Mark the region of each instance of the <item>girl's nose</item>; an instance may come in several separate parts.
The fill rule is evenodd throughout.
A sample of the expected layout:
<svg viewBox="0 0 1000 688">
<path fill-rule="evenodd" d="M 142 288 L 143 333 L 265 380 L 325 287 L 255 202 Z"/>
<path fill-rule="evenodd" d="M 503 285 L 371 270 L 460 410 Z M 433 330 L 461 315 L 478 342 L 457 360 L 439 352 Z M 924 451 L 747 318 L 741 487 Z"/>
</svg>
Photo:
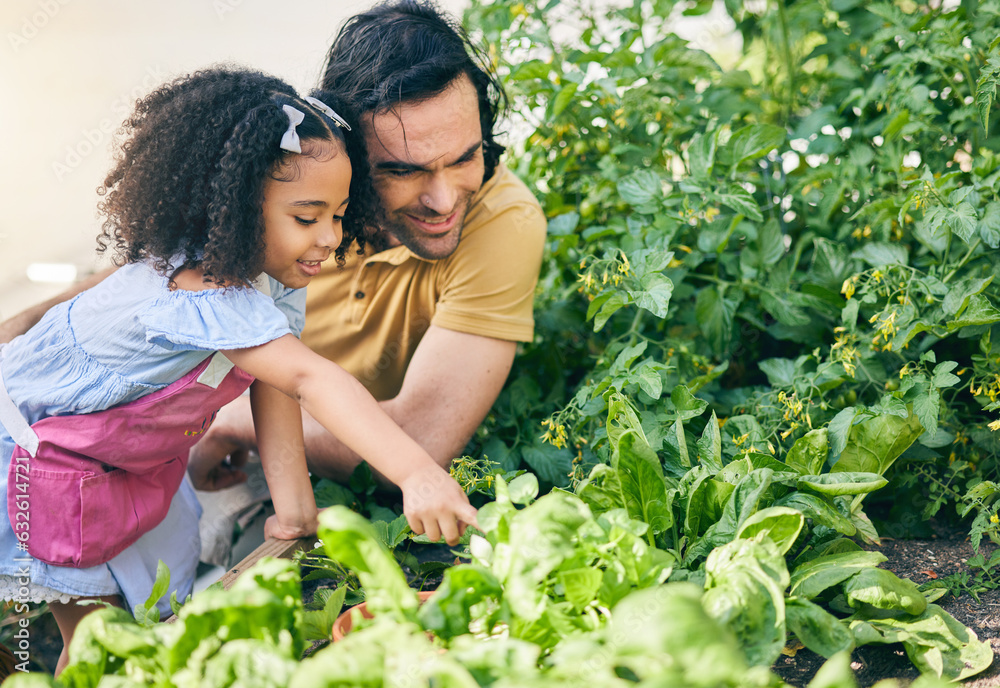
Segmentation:
<svg viewBox="0 0 1000 688">
<path fill-rule="evenodd" d="M 342 237 L 342 233 L 339 220 L 329 225 L 324 225 L 323 229 L 318 233 L 316 242 L 318 246 L 326 247 L 331 251 L 335 250 L 339 245 Z"/>
</svg>

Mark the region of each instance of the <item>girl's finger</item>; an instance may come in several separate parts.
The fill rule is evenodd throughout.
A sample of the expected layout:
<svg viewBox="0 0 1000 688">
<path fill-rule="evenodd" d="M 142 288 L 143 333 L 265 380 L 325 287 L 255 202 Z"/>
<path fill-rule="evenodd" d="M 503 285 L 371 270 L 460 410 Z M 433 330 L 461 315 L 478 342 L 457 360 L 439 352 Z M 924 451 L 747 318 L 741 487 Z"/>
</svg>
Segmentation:
<svg viewBox="0 0 1000 688">
<path fill-rule="evenodd" d="M 442 537 L 436 521 L 430 518 L 425 525 L 425 533 L 430 540 L 436 542 Z"/>
<path fill-rule="evenodd" d="M 448 545 L 454 545 L 458 543 L 459 539 L 458 523 L 456 520 L 449 518 L 444 518 L 440 524 L 443 536 Z"/>
<path fill-rule="evenodd" d="M 424 528 L 421 520 L 413 516 L 407 515 L 407 520 L 411 530 L 415 535 L 420 535 L 424 533 Z"/>
<path fill-rule="evenodd" d="M 479 526 L 477 520 L 477 511 L 471 504 L 467 504 L 462 508 L 458 510 L 458 518 L 465 524 L 471 525 L 479 529 Z"/>
</svg>

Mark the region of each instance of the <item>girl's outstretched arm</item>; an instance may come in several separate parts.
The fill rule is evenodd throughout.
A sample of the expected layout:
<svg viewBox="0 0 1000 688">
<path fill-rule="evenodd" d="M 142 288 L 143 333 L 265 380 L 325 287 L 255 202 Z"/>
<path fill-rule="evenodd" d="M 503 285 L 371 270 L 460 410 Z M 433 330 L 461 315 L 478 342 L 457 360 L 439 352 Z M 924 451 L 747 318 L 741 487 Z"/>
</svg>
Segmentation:
<svg viewBox="0 0 1000 688">
<path fill-rule="evenodd" d="M 404 512 L 413 531 L 436 540 L 443 535 L 450 544 L 456 543 L 466 523 L 475 525 L 476 512 L 459 486 L 422 448 L 396 425 L 364 387 L 341 367 L 313 352 L 291 334 L 260 346 L 223 352 L 237 366 L 292 398 L 324 427 L 401 489 L 404 500 Z"/>
<path fill-rule="evenodd" d="M 305 459 L 300 407 L 294 400 L 262 381 L 258 380 L 252 384 L 250 391 L 251 408 L 258 439 L 258 448 L 265 476 L 275 509 L 275 514 L 265 522 L 265 536 L 283 539 L 293 539 L 316 533 L 317 524 L 317 509 Z"/>
</svg>

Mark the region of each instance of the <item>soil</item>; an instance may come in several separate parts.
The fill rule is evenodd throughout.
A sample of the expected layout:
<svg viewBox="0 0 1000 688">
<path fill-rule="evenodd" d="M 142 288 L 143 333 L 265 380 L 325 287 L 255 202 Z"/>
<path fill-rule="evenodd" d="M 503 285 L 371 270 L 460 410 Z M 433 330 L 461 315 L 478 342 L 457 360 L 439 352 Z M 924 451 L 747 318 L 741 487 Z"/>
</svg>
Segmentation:
<svg viewBox="0 0 1000 688">
<path fill-rule="evenodd" d="M 971 580 L 973 574 L 966 563 L 975 553 L 965 528 L 935 522 L 930 524 L 928 537 L 921 539 L 897 540 L 885 537 L 881 538 L 881 546 L 868 548 L 882 552 L 888 559 L 881 566 L 920 585 L 956 574 L 968 573 Z M 976 634 L 980 640 L 988 640 L 994 653 L 994 661 L 987 670 L 962 682 L 968 688 L 1000 687 L 1000 589 L 977 592 L 978 601 L 967 592 L 957 590 L 938 599 L 936 603 Z M 907 686 L 920 675 L 899 645 L 869 645 L 855 650 L 852 656 L 852 667 L 861 688 L 866 688 L 883 679 L 896 678 L 902 686 Z M 791 686 L 806 686 L 826 659 L 806 649 L 800 649 L 791 656 L 782 656 L 773 668 Z M 985 539 L 980 548 L 987 560 L 996 547 Z"/>
</svg>

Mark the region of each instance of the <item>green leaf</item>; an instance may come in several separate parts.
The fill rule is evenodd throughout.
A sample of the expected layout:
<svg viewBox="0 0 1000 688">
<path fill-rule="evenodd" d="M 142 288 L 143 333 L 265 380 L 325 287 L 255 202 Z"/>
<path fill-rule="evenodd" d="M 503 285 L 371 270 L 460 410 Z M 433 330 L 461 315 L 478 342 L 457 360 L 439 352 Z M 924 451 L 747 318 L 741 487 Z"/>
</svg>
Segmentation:
<svg viewBox="0 0 1000 688">
<path fill-rule="evenodd" d="M 569 484 L 569 475 L 572 471 L 573 452 L 567 448 L 560 448 L 540 442 L 536 445 L 523 447 L 521 451 L 522 458 L 531 470 L 543 481 L 551 485 L 563 487 Z"/>
<path fill-rule="evenodd" d="M 662 378 L 658 370 L 647 367 L 641 368 L 638 372 L 638 382 L 640 389 L 653 399 L 659 399 L 662 393 L 662 387 L 663 383 Z"/>
<path fill-rule="evenodd" d="M 638 169 L 618 181 L 617 187 L 622 199 L 634 206 L 645 206 L 662 197 L 662 183 L 659 176 L 653 171 L 649 169 Z"/>
<path fill-rule="evenodd" d="M 671 400 L 677 415 L 677 419 L 683 421 L 700 416 L 708 406 L 708 402 L 693 396 L 686 386 L 682 385 L 676 385 L 671 392 Z"/>
<path fill-rule="evenodd" d="M 976 85 L 976 104 L 983 124 L 984 130 L 988 131 L 989 117 L 998 84 L 1000 84 L 1000 55 L 994 47 L 988 60 L 980 69 L 980 75 Z"/>
<path fill-rule="evenodd" d="M 603 580 L 603 573 L 596 568 L 584 567 L 558 572 L 558 579 L 563 587 L 565 597 L 577 611 L 582 611 L 593 603 Z"/>
<path fill-rule="evenodd" d="M 314 491 L 317 507 L 323 508 L 335 505 L 349 506 L 358 500 L 358 496 L 352 491 L 339 483 L 323 478 L 318 481 L 315 486 Z"/>
<path fill-rule="evenodd" d="M 707 686 L 740 685 L 745 681 L 748 670 L 746 661 L 733 635 L 725 626 L 707 613 L 702 603 L 703 590 L 691 583 L 681 582 L 637 591 L 624 598 L 612 610 L 607 628 L 607 637 L 615 639 L 607 648 L 613 654 L 611 665 L 642 670 L 650 664 L 648 658 L 662 658 L 667 647 L 671 664 L 677 666 L 678 684 Z M 602 684 L 609 686 L 631 684 L 615 678 Z M 572 681 L 568 685 L 590 685 L 590 682 Z M 655 664 L 650 673 L 655 676 Z"/>
<path fill-rule="evenodd" d="M 828 454 L 828 431 L 824 428 L 819 428 L 810 431 L 796 441 L 786 455 L 784 461 L 786 465 L 804 475 L 813 475 L 818 474 L 823 470 Z"/>
<path fill-rule="evenodd" d="M 391 554 L 379 540 L 371 523 L 346 507 L 336 505 L 320 512 L 318 534 L 328 555 L 332 559 L 351 569 L 358 577 L 366 591 L 366 600 L 373 613 L 393 613 L 397 619 L 414 621 L 418 602 L 416 593 L 409 588 L 405 575 Z"/>
<path fill-rule="evenodd" d="M 511 480 L 508 486 L 509 497 L 512 503 L 522 505 L 528 505 L 538 497 L 539 491 L 539 485 L 538 480 L 532 473 L 524 473 Z"/>
<path fill-rule="evenodd" d="M 872 242 L 855 251 L 851 256 L 863 260 L 872 267 L 880 267 L 897 264 L 908 265 L 908 251 L 904 245 Z"/>
<path fill-rule="evenodd" d="M 648 523 L 652 532 L 657 533 L 667 530 L 674 523 L 659 459 L 639 430 L 629 429 L 624 432 L 613 447 L 612 466 L 618 474 L 623 500 L 630 517 Z"/>
<path fill-rule="evenodd" d="M 852 521 L 839 512 L 827 499 L 822 496 L 799 491 L 794 491 L 774 503 L 775 506 L 785 506 L 795 509 L 811 520 L 814 526 L 822 525 L 833 529 L 845 535 L 852 536 L 858 531 Z"/>
<path fill-rule="evenodd" d="M 732 151 L 732 155 L 735 166 L 747 160 L 760 157 L 772 150 L 780 147 L 785 143 L 786 133 L 784 129 L 778 126 L 763 124 L 754 124 L 742 128 L 733 133 L 726 147 Z"/>
<path fill-rule="evenodd" d="M 692 138 L 687 150 L 689 170 L 693 179 L 700 181 L 709 181 L 714 164 L 717 139 L 717 131 L 703 133 L 696 133 Z"/>
<path fill-rule="evenodd" d="M 940 407 L 940 393 L 936 388 L 931 387 L 924 393 L 919 395 L 913 402 L 913 410 L 920 422 L 926 432 L 932 434 L 936 433 L 938 426 L 938 422 Z"/>
<path fill-rule="evenodd" d="M 572 212 L 564 213 L 557 216 L 548 221 L 547 235 L 551 236 L 566 236 L 572 234 L 579 224 L 580 218 L 580 214 L 574 211 Z"/>
<path fill-rule="evenodd" d="M 822 665 L 808 684 L 807 688 L 857 688 L 858 684 L 851 663 L 851 653 L 845 651 L 832 656 Z M 793 622 L 789 621 L 790 630 Z M 852 646 L 854 644 L 852 635 Z"/>
<path fill-rule="evenodd" d="M 941 215 L 951 230 L 967 244 L 977 229 L 978 223 L 978 217 L 975 209 L 969 202 L 964 201 L 953 207 L 943 207 L 941 210 Z"/>
<path fill-rule="evenodd" d="M 850 432 L 853 426 L 853 422 L 857 414 L 857 410 L 853 407 L 848 407 L 841 410 L 830 422 L 827 429 L 830 446 L 830 454 L 834 457 L 838 457 L 844 450 L 847 444 L 847 440 Z"/>
<path fill-rule="evenodd" d="M 715 411 L 713 409 L 711 418 L 706 425 L 700 438 L 697 443 L 699 462 L 714 472 L 722 469 L 721 440 L 721 435 Z"/>
<path fill-rule="evenodd" d="M 995 308 L 986 296 L 979 294 L 971 297 L 967 307 L 956 319 L 947 323 L 948 332 L 953 332 L 963 327 L 978 325 L 987 325 L 1000 321 L 1000 311 Z"/>
<path fill-rule="evenodd" d="M 770 358 L 758 362 L 759 369 L 767 376 L 769 382 L 773 387 L 792 388 L 796 370 L 795 362 L 793 360 L 784 358 Z"/>
<path fill-rule="evenodd" d="M 587 315 L 588 319 L 593 317 L 594 321 L 594 332 L 601 330 L 610 317 L 616 312 L 626 305 L 624 297 L 620 292 L 615 291 L 607 294 L 606 298 L 601 298 L 604 294 L 596 298 L 591 303 Z"/>
<path fill-rule="evenodd" d="M 441 638 L 448 639 L 469 633 L 469 626 L 473 619 L 472 607 L 489 598 L 498 599 L 502 593 L 501 583 L 491 570 L 478 564 L 458 564 L 445 570 L 442 582 L 435 593 L 419 608 L 418 616 L 421 626 Z"/>
<path fill-rule="evenodd" d="M 769 220 L 758 229 L 758 256 L 761 269 L 765 269 L 775 264 L 785 254 L 784 236 L 777 221 Z"/>
<path fill-rule="evenodd" d="M 755 221 L 760 222 L 764 220 L 763 215 L 758 204 L 749 191 L 737 184 L 732 184 L 727 186 L 725 192 L 712 192 L 710 197 L 740 214 Z"/>
<path fill-rule="evenodd" d="M 854 647 L 854 636 L 844 623 L 824 609 L 809 600 L 794 597 L 786 600 L 786 618 L 789 630 L 810 650 L 828 658 L 840 652 L 850 652 Z"/>
<path fill-rule="evenodd" d="M 818 475 L 801 476 L 797 482 L 798 489 L 807 489 L 822 494 L 832 496 L 866 494 L 885 486 L 889 482 L 879 474 L 866 472 L 838 472 Z"/>
<path fill-rule="evenodd" d="M 892 415 L 883 415 L 868 419 L 852 427 L 845 448 L 831 470 L 836 473 L 845 472 L 857 472 L 883 474 L 892 464 L 916 439 L 924 430 L 916 416 L 912 415 L 905 419 Z"/>
<path fill-rule="evenodd" d="M 726 624 L 739 639 L 749 664 L 759 666 L 770 666 L 777 658 L 786 640 L 784 590 L 788 583 L 788 575 L 783 558 L 768 539 L 759 542 L 738 539 L 714 549 L 709 555 L 705 564 L 706 577 L 703 604 L 706 611 L 713 617 Z"/>
<path fill-rule="evenodd" d="M 331 637 L 332 627 L 342 609 L 347 591 L 347 586 L 341 586 L 334 590 L 325 590 L 326 594 L 323 609 L 314 611 L 308 610 L 303 613 L 302 632 L 305 640 L 326 640 Z"/>
<path fill-rule="evenodd" d="M 714 286 L 700 289 L 696 298 L 695 315 L 697 322 L 714 353 L 720 354 L 728 349 L 730 343 L 736 304 L 724 298 Z"/>
<path fill-rule="evenodd" d="M 859 610 L 863 618 L 880 618 L 907 615 L 913 616 L 922 614 L 927 606 L 927 600 L 912 581 L 900 578 L 888 570 L 875 568 L 871 568 L 860 571 L 845 583 L 844 591 L 849 606 Z"/>
<path fill-rule="evenodd" d="M 984 670 L 992 664 L 993 654 L 989 642 L 979 640 L 975 633 L 960 623 L 937 605 L 929 604 L 924 612 L 915 618 L 894 618 L 851 622 L 851 628 L 859 645 L 865 643 L 887 643 L 902 642 L 908 656 L 922 673 L 934 675 L 954 681 L 960 681 Z"/>
<path fill-rule="evenodd" d="M 791 574 L 789 594 L 809 599 L 813 599 L 827 589 L 848 579 L 859 571 L 874 567 L 888 559 L 879 552 L 858 551 L 825 555 L 813 559 L 797 567 Z"/>
<path fill-rule="evenodd" d="M 663 318 L 667 316 L 669 303 L 673 292 L 673 284 L 671 280 L 662 274 L 654 272 L 643 275 L 640 279 L 643 290 L 629 290 L 628 294 L 632 300 L 638 307 L 648 311 L 658 318 Z"/>
<path fill-rule="evenodd" d="M 566 110 L 573 101 L 579 85 L 573 82 L 569 82 L 563 86 L 553 100 L 551 116 L 556 117 Z"/>
<path fill-rule="evenodd" d="M 966 308 L 970 297 L 981 293 L 993 280 L 993 275 L 980 279 L 964 279 L 950 285 L 941 306 L 946 316 L 952 316 Z"/>
<path fill-rule="evenodd" d="M 787 553 L 794 543 L 804 525 L 805 520 L 802 514 L 795 509 L 784 507 L 774 506 L 758 511 L 746 519 L 737 532 L 737 538 L 750 539 L 759 541 L 761 537 L 768 537 L 782 555 Z"/>
</svg>

